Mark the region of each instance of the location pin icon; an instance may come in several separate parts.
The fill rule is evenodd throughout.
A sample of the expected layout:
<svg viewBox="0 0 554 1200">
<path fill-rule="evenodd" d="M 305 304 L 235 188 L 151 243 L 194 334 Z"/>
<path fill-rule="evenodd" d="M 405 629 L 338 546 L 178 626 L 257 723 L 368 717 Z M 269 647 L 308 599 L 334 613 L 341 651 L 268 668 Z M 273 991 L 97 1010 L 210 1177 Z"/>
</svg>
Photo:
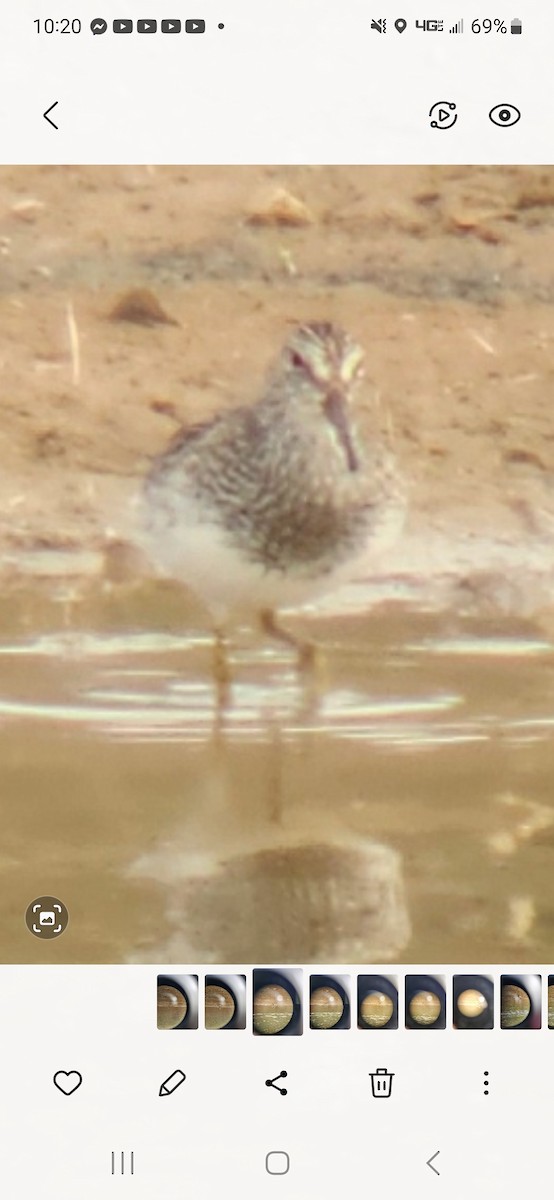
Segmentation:
<svg viewBox="0 0 554 1200">
<path fill-rule="evenodd" d="M 395 26 L 396 30 L 400 33 L 404 32 L 407 26 L 407 21 L 402 18 L 395 21 Z"/>
</svg>

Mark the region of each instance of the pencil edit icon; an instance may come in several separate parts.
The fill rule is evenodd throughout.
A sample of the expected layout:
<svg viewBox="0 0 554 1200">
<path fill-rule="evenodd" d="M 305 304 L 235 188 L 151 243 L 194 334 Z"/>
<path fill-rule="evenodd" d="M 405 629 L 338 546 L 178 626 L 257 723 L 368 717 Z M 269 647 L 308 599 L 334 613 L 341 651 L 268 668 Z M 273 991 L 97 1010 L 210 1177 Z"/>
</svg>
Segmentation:
<svg viewBox="0 0 554 1200">
<path fill-rule="evenodd" d="M 179 1087 L 183 1084 L 186 1078 L 185 1073 L 178 1069 L 165 1079 L 160 1086 L 159 1092 L 159 1096 L 166 1096 L 170 1095 Z"/>
</svg>

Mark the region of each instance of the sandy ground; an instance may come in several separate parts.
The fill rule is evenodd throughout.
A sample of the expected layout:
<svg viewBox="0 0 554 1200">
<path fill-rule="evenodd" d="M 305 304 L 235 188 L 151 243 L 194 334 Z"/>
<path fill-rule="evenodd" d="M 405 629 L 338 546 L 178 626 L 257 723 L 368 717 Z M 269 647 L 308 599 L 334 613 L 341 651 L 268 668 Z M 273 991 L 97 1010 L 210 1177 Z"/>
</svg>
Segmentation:
<svg viewBox="0 0 554 1200">
<path fill-rule="evenodd" d="M 294 320 L 322 318 L 341 322 L 367 350 L 367 384 L 360 403 L 366 433 L 377 425 L 389 432 L 412 491 L 407 537 L 416 538 L 413 575 L 425 575 L 420 546 L 442 566 L 448 558 L 469 593 L 468 564 L 487 572 L 493 543 L 518 564 L 544 563 L 554 524 L 554 427 L 550 408 L 554 369 L 553 168 L 329 168 L 136 168 L 43 167 L 0 170 L 0 353 L 2 468 L 0 480 L 0 560 L 5 576 L 40 566 L 44 550 L 79 550 L 83 570 L 95 570 L 107 540 L 126 533 L 126 508 L 153 454 L 162 449 L 179 423 L 207 415 L 222 406 L 257 398 L 265 370 Z M 148 289 L 170 321 L 120 319 L 113 311 L 133 289 Z M 273 201 L 280 188 L 302 203 L 297 207 Z M 401 554 L 403 570 L 411 570 L 409 543 Z"/>
</svg>

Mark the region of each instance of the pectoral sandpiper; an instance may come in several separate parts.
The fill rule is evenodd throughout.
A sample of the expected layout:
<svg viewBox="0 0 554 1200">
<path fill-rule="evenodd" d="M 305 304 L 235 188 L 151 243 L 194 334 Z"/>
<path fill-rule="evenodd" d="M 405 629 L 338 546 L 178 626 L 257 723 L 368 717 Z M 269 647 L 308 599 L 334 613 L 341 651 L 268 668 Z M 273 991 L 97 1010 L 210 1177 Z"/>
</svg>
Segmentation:
<svg viewBox="0 0 554 1200">
<path fill-rule="evenodd" d="M 298 606 L 336 587 L 351 576 L 372 550 L 393 539 L 401 527 L 405 509 L 404 489 L 392 455 L 381 439 L 360 441 L 350 413 L 351 395 L 362 371 L 363 350 L 334 323 L 316 322 L 297 327 L 286 340 L 257 403 L 221 412 L 207 422 L 183 428 L 153 464 L 145 483 L 143 526 L 152 559 L 168 574 L 186 583 L 207 605 L 220 632 L 234 610 L 254 610 L 261 616 L 265 628 L 275 633 L 274 610 Z"/>
</svg>

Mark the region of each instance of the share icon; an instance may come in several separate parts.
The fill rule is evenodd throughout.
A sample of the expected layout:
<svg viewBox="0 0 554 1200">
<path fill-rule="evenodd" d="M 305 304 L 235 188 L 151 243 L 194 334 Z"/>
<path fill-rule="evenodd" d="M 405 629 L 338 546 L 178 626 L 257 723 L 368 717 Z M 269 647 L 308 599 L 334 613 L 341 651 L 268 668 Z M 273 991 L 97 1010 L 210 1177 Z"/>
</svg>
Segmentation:
<svg viewBox="0 0 554 1200">
<path fill-rule="evenodd" d="M 282 1070 L 279 1074 L 272 1079 L 267 1079 L 265 1082 L 267 1087 L 272 1087 L 276 1090 L 283 1096 L 287 1096 L 287 1089 L 278 1086 L 275 1081 L 282 1078 L 287 1078 L 287 1070 Z"/>
</svg>

